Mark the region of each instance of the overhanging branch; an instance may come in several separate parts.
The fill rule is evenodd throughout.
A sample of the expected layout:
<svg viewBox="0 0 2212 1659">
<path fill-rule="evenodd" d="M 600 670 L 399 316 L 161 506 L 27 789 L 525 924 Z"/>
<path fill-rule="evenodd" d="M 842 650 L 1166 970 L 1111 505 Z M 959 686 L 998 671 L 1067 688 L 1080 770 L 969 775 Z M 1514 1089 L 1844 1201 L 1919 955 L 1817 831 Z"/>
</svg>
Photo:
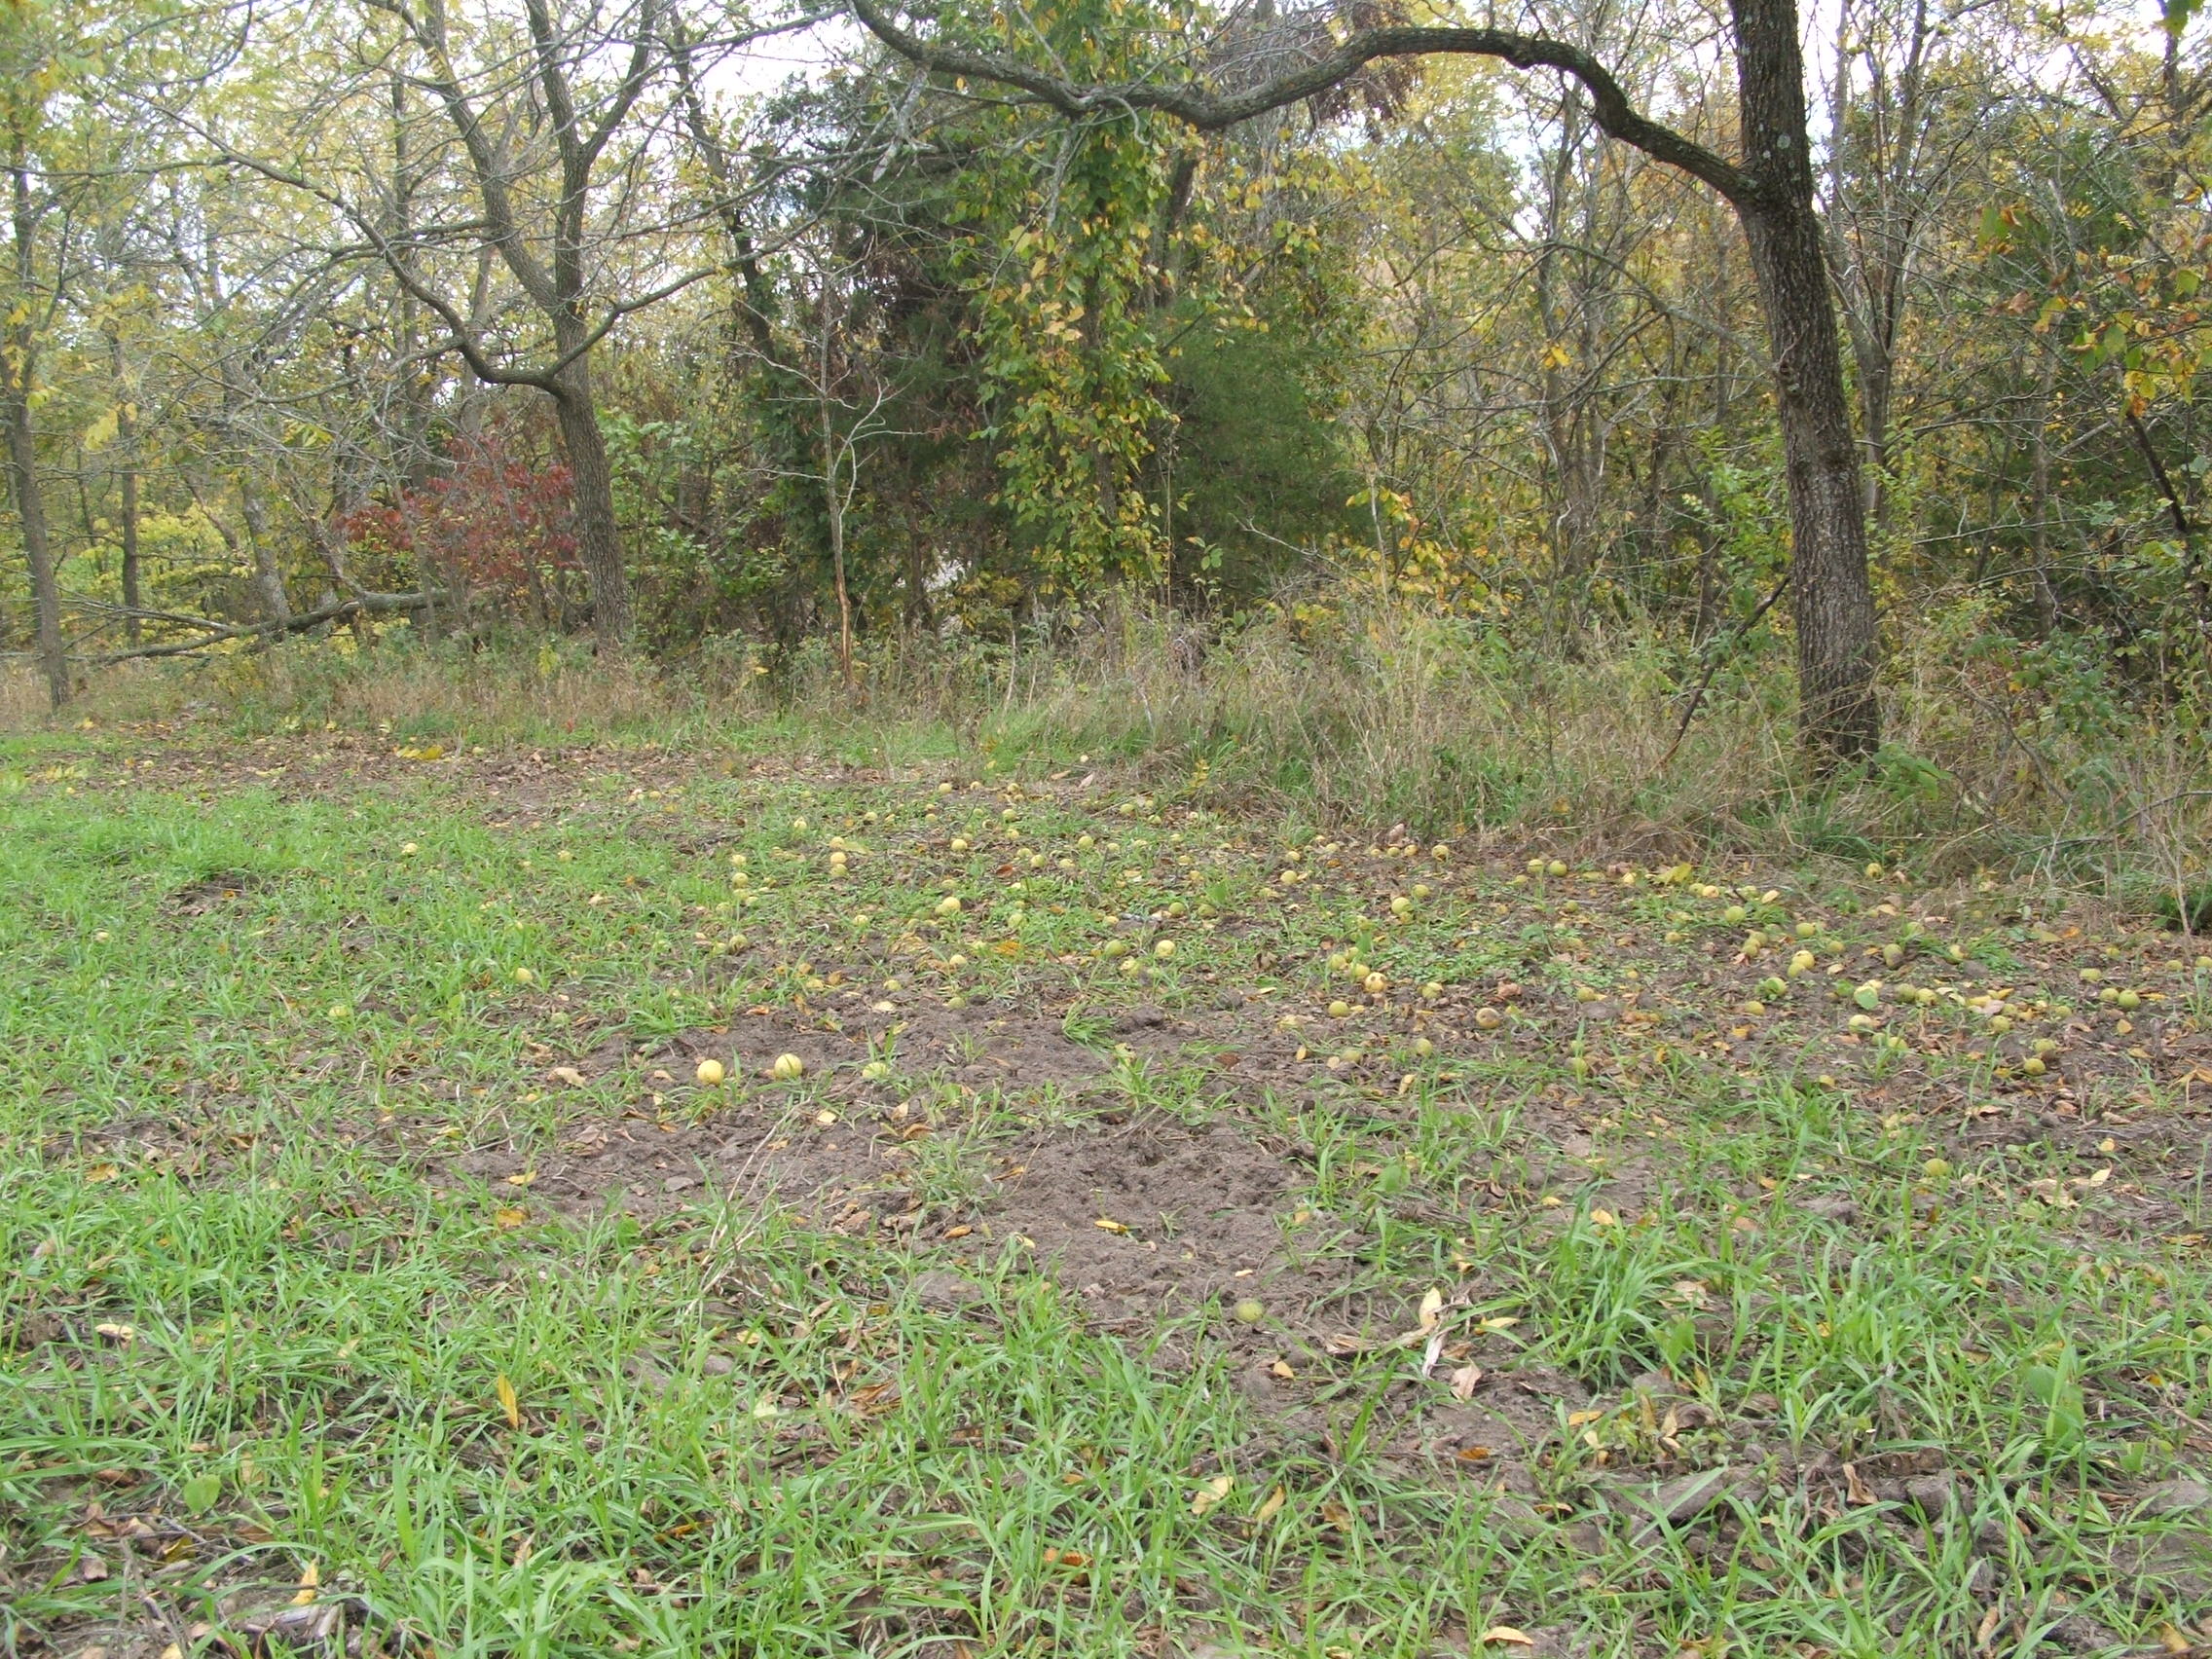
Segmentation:
<svg viewBox="0 0 2212 1659">
<path fill-rule="evenodd" d="M 1698 178 L 1739 207 L 1761 205 L 1770 194 L 1762 179 L 1716 153 L 1637 111 L 1615 77 L 1590 54 L 1565 41 L 1489 28 L 1414 26 L 1366 28 L 1355 31 L 1330 53 L 1248 91 L 1223 96 L 1197 85 L 1139 82 L 1083 84 L 1049 73 L 1011 56 L 928 42 L 898 23 L 871 0 L 844 0 L 852 16 L 893 52 L 935 73 L 1006 84 L 1072 120 L 1118 111 L 1159 111 L 1202 131 L 1218 130 L 1322 92 L 1378 59 L 1438 55 L 1488 56 L 1521 68 L 1551 67 L 1573 77 L 1588 91 L 1598 125 L 1608 134 Z"/>
</svg>

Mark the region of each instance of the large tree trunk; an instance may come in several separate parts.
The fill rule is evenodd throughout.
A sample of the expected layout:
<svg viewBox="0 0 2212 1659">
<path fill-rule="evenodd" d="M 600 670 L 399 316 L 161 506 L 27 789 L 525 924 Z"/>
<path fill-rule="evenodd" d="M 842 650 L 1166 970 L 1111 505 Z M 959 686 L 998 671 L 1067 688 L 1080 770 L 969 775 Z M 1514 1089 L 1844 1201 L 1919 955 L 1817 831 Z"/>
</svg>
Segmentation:
<svg viewBox="0 0 2212 1659">
<path fill-rule="evenodd" d="M 4 382 L 8 463 L 33 592 L 38 653 L 53 706 L 58 710 L 69 698 L 70 685 L 61 627 L 60 603 L 38 475 L 30 398 L 33 387 L 36 342 L 30 317 L 37 223 L 24 143 L 18 131 L 10 160 L 17 314 L 9 331 L 7 357 L 0 365 L 0 382 Z"/>
<path fill-rule="evenodd" d="M 290 619 L 293 609 L 269 527 L 265 505 L 250 475 L 242 470 L 236 479 L 254 575 L 254 585 L 266 621 L 282 625 Z"/>
<path fill-rule="evenodd" d="M 127 634 L 130 645 L 139 644 L 141 628 L 137 612 L 144 608 L 139 539 L 139 481 L 133 445 L 132 422 L 127 403 L 118 423 L 118 442 L 122 449 L 123 468 L 121 475 L 121 577 L 123 601 L 127 610 L 132 613 L 127 619 Z"/>
<path fill-rule="evenodd" d="M 121 580 L 123 603 L 128 613 L 125 624 L 128 644 L 135 645 L 141 642 L 142 627 L 138 612 L 143 609 L 139 540 L 139 483 L 135 446 L 135 412 L 129 394 L 119 334 L 109 333 L 111 367 L 118 396 L 116 441 L 121 498 Z"/>
<path fill-rule="evenodd" d="M 29 347 L 19 331 L 15 346 L 18 361 L 8 379 L 5 395 L 9 469 L 34 595 L 38 652 L 53 706 L 57 709 L 68 700 L 70 689 L 60 620 L 59 594 L 50 547 L 43 498 L 37 477 L 35 440 L 27 392 L 30 371 Z"/>
<path fill-rule="evenodd" d="M 1791 594 L 1796 625 L 1800 734 L 1817 762 L 1825 766 L 1872 755 L 1880 743 L 1880 713 L 1875 688 L 1877 639 L 1868 562 L 1862 467 L 1853 430 L 1821 228 L 1815 211 L 1797 18 L 1793 0 L 1732 0 L 1737 45 L 1744 163 L 1768 185 L 1763 201 L 1739 203 L 1768 332 L 1792 520 Z"/>
<path fill-rule="evenodd" d="M 611 465 L 599 424 L 586 362 L 579 357 L 562 372 L 554 400 L 558 426 L 571 470 L 580 552 L 592 597 L 594 637 L 603 653 L 626 650 L 633 619 L 613 498 Z"/>
</svg>

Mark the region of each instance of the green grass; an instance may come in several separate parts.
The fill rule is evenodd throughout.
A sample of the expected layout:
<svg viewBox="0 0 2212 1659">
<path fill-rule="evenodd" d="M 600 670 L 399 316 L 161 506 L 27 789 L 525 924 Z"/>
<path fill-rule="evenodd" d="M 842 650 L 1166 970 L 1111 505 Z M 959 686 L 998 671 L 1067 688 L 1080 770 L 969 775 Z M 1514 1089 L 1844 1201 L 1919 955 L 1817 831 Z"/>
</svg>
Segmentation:
<svg viewBox="0 0 2212 1659">
<path fill-rule="evenodd" d="M 1559 1654 L 2121 1652 L 2200 1620 L 2212 1572 L 2186 1557 L 2202 1525 L 2141 1512 L 2143 1495 L 2212 1463 L 2212 1291 L 2189 1094 L 2074 975 L 2093 941 L 2053 945 L 1993 897 L 1967 903 L 1898 970 L 1855 966 L 1900 936 L 1899 891 L 1767 871 L 1777 897 L 1385 857 L 1003 760 L 990 788 L 802 769 L 744 754 L 472 757 L 417 764 L 326 737 L 155 751 L 127 734 L 0 752 L 0 1653 L 223 1652 L 293 1600 L 344 1609 L 388 1650 L 462 1655 L 1428 1654 L 1530 1650 L 1482 1634 L 1512 1626 Z M 1195 1295 L 1137 1324 L 1090 1317 L 1068 1273 L 991 1224 L 1007 1160 L 1057 1145 L 1112 1146 L 1132 1123 L 1231 1129 L 1293 1173 L 1272 1221 L 1292 1275 L 1250 1328 Z M 526 1175 L 596 1124 L 654 1133 L 727 1124 L 804 1142 L 928 1124 L 900 1166 L 918 1225 L 847 1229 L 802 1195 L 712 1180 L 645 1212 L 554 1204 Z M 1745 926 L 1805 918 L 1843 972 L 1959 982 L 1929 1010 L 1881 1001 L 1882 1040 L 1852 1037 L 1821 973 L 1755 1016 L 1734 1009 L 1776 961 L 1731 962 Z M 797 1045 L 881 999 L 908 1025 L 848 1064 L 699 1088 L 662 1043 L 709 1045 L 758 1007 Z M 1526 1490 L 1491 1491 L 1484 1459 L 1413 1456 L 1407 1438 L 1451 1419 L 1457 1368 L 1546 1382 L 1526 1446 L 1493 1448 Z M 956 1006 L 1034 1016 L 1099 1060 L 1095 1078 L 963 1081 L 988 1036 L 927 1050 L 910 1022 Z M 2021 1080 L 2019 1039 L 2046 1029 L 2098 1061 L 2071 1113 L 1965 1147 L 1973 1113 L 2046 1101 Z M 2203 975 L 2124 938 L 2096 959 L 2186 1050 L 2203 1019 Z M 1657 1483 L 1706 1467 L 1730 1473 L 1723 1502 L 1666 1525 L 1648 1517 Z M 1139 1004 L 1220 1028 L 1169 1048 L 1118 1034 Z M 1940 1514 L 1884 1484 L 1891 1465 L 1948 1471 Z M 1969 1005 L 1999 974 L 2021 1029 L 2003 1044 Z M 1576 986 L 1665 1011 L 1651 1031 L 1589 1012 Z M 1493 1036 L 1464 1016 L 1508 978 L 1529 987 Z M 2131 1135 L 2116 1178 L 2091 1176 L 2106 1133 Z M 2112 1197 L 2129 1186 L 2172 1205 L 2147 1224 Z M 954 1307 L 929 1286 L 955 1270 L 973 1290 Z"/>
</svg>

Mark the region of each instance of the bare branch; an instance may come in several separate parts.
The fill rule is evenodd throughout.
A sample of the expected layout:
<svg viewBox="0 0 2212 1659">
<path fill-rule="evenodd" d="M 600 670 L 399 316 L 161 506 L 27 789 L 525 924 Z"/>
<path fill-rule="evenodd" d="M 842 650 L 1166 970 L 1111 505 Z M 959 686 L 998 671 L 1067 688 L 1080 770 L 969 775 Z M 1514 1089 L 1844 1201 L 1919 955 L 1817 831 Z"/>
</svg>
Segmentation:
<svg viewBox="0 0 2212 1659">
<path fill-rule="evenodd" d="M 83 659 L 92 666 L 106 666 L 129 660 L 178 656 L 199 652 L 233 640 L 253 639 L 271 642 L 283 636 L 359 615 L 416 611 L 450 600 L 450 593 L 427 590 L 410 594 L 364 593 L 276 621 L 230 627 L 219 627 L 198 639 L 125 650 Z"/>
<path fill-rule="evenodd" d="M 1377 59 L 1437 55 L 1496 57 L 1518 68 L 1551 67 L 1571 76 L 1589 92 L 1596 120 L 1604 132 L 1696 177 L 1737 205 L 1762 205 L 1774 191 L 1764 180 L 1701 144 L 1637 112 L 1615 76 L 1588 53 L 1565 41 L 1488 28 L 1409 26 L 1366 28 L 1353 32 L 1335 50 L 1255 88 L 1229 95 L 1213 94 L 1198 85 L 1126 82 L 1087 85 L 1052 75 L 1007 55 L 938 45 L 899 25 L 871 0 L 845 0 L 851 14 L 891 51 L 935 73 L 1007 84 L 1072 120 L 1123 111 L 1159 110 L 1201 131 L 1215 131 L 1327 91 Z"/>
</svg>

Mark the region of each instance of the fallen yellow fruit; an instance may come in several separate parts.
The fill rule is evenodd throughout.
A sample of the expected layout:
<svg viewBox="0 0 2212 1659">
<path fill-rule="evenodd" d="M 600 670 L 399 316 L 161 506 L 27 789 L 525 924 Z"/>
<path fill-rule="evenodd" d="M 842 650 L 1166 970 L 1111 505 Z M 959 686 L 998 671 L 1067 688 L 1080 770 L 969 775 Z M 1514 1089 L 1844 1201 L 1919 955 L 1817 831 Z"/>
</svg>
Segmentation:
<svg viewBox="0 0 2212 1659">
<path fill-rule="evenodd" d="M 710 1087 L 719 1086 L 723 1082 L 726 1074 L 723 1064 L 718 1059 L 709 1058 L 700 1060 L 695 1071 L 696 1080 L 701 1086 Z"/>
</svg>

